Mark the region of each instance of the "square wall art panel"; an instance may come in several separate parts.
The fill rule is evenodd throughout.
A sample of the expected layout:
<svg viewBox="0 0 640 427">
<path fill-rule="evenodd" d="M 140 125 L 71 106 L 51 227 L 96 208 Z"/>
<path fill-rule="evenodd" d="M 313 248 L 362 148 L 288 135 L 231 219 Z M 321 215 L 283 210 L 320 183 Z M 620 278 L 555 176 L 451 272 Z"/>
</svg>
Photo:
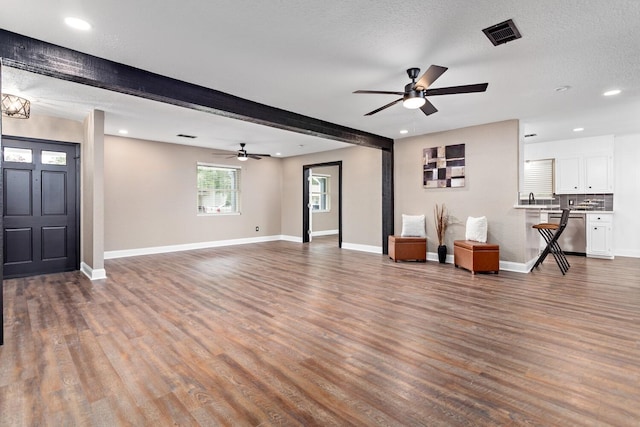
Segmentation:
<svg viewBox="0 0 640 427">
<path fill-rule="evenodd" d="M 465 187 L 465 144 L 457 144 L 455 145 L 441 146 L 423 149 L 423 184 L 424 188 Z"/>
</svg>

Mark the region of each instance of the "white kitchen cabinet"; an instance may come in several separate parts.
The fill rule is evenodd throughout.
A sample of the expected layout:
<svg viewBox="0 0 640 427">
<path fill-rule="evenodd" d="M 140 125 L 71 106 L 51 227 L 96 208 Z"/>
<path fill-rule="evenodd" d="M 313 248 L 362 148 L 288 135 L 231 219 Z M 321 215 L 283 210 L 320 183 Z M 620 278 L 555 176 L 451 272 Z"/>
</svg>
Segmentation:
<svg viewBox="0 0 640 427">
<path fill-rule="evenodd" d="M 575 194 L 583 192 L 584 185 L 582 179 L 583 173 L 582 158 L 578 157 L 573 157 L 571 158 L 564 158 L 556 159 L 556 194 Z"/>
<path fill-rule="evenodd" d="M 556 159 L 556 194 L 582 194 L 605 193 L 613 193 L 613 158 L 609 155 L 604 154 L 600 155 L 591 155 L 584 157 L 576 157 L 560 158 Z"/>
<path fill-rule="evenodd" d="M 586 238 L 587 244 L 586 252 L 588 257 L 595 257 L 613 259 L 613 229 L 613 215 L 610 213 L 588 213 L 586 216 L 587 222 L 586 227 L 587 234 Z"/>
<path fill-rule="evenodd" d="M 613 193 L 612 165 L 609 156 L 602 155 L 600 156 L 592 156 L 584 158 L 585 174 L 585 193 Z"/>
</svg>

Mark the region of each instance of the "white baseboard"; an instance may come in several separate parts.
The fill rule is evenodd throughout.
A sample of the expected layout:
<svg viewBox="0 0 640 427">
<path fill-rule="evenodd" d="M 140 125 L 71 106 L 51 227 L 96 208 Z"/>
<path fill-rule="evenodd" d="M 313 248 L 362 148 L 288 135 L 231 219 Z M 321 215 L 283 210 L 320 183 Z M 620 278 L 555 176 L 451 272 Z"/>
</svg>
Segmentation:
<svg viewBox="0 0 640 427">
<path fill-rule="evenodd" d="M 640 258 L 640 251 L 638 250 L 616 250 L 615 252 L 615 256 L 625 257 Z"/>
<path fill-rule="evenodd" d="M 295 237 L 278 235 L 274 236 L 265 236 L 253 238 L 247 238 L 227 240 L 214 241 L 164 246 L 152 247 L 134 249 L 111 251 L 104 252 L 104 259 L 114 259 L 118 258 L 136 256 L 175 252 L 199 249 L 256 243 L 283 240 L 290 240 L 284 237 L 290 237 L 295 239 Z"/>
<path fill-rule="evenodd" d="M 106 270 L 104 269 L 94 269 L 87 264 L 83 262 L 82 261 L 80 268 L 82 273 L 86 275 L 90 280 L 95 280 L 106 279 Z"/>
<path fill-rule="evenodd" d="M 499 261 L 499 270 L 504 271 L 508 271 L 520 273 L 528 273 L 531 269 L 536 260 L 537 259 L 532 260 L 527 263 L 520 263 L 505 261 Z M 438 254 L 431 252 L 427 252 L 427 261 L 439 261 Z M 448 253 L 446 259 L 446 264 L 454 264 L 454 258 L 453 254 Z"/>
<path fill-rule="evenodd" d="M 382 247 L 378 246 L 355 244 L 343 242 L 342 245 L 342 249 L 345 249 L 358 251 L 378 254 L 382 254 Z"/>
<path fill-rule="evenodd" d="M 326 230 L 316 231 L 312 231 L 311 236 L 313 237 L 320 236 L 335 235 L 339 234 L 339 230 L 335 229 L 337 230 Z"/>
<path fill-rule="evenodd" d="M 113 259 L 125 257 L 156 254 L 217 247 L 274 241 L 287 241 L 295 243 L 302 243 L 302 238 L 297 236 L 281 235 L 270 236 L 205 242 L 188 244 L 164 246 L 124 250 L 111 251 L 105 252 L 104 259 Z M 520 263 L 505 261 L 500 261 L 500 270 L 522 273 L 528 273 L 536 262 L 536 258 L 526 263 Z M 341 247 L 344 249 L 378 254 L 382 254 L 382 247 L 378 246 L 366 245 L 343 242 Z M 94 280 L 106 278 L 106 273 L 104 269 L 96 270 L 91 269 L 88 265 L 82 263 L 81 270 L 92 280 Z M 438 257 L 437 253 L 427 252 L 427 260 L 432 261 L 438 261 Z M 447 254 L 446 263 L 453 264 L 454 260 L 453 254 Z M 632 255 L 626 255 L 620 254 L 620 256 L 634 256 Z"/>
</svg>

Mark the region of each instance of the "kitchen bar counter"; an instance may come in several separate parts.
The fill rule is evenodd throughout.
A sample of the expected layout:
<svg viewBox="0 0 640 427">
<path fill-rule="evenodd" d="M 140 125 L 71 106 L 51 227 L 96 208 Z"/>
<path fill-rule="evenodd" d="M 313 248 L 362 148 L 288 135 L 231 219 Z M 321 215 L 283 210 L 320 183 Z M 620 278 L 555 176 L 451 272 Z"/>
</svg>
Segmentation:
<svg viewBox="0 0 640 427">
<path fill-rule="evenodd" d="M 516 209 L 538 210 L 548 210 L 559 209 L 561 205 L 555 205 L 551 204 L 545 205 L 522 205 L 518 204 L 513 207 Z"/>
</svg>

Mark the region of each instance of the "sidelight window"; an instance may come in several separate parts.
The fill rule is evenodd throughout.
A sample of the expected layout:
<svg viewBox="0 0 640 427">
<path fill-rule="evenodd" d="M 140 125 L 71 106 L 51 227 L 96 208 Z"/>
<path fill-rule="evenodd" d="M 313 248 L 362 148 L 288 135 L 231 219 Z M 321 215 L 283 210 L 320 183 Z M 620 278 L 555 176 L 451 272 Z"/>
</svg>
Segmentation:
<svg viewBox="0 0 640 427">
<path fill-rule="evenodd" d="M 198 163 L 197 168 L 197 213 L 201 215 L 240 214 L 239 204 L 240 190 L 240 168 L 236 167 L 221 166 Z"/>
</svg>

